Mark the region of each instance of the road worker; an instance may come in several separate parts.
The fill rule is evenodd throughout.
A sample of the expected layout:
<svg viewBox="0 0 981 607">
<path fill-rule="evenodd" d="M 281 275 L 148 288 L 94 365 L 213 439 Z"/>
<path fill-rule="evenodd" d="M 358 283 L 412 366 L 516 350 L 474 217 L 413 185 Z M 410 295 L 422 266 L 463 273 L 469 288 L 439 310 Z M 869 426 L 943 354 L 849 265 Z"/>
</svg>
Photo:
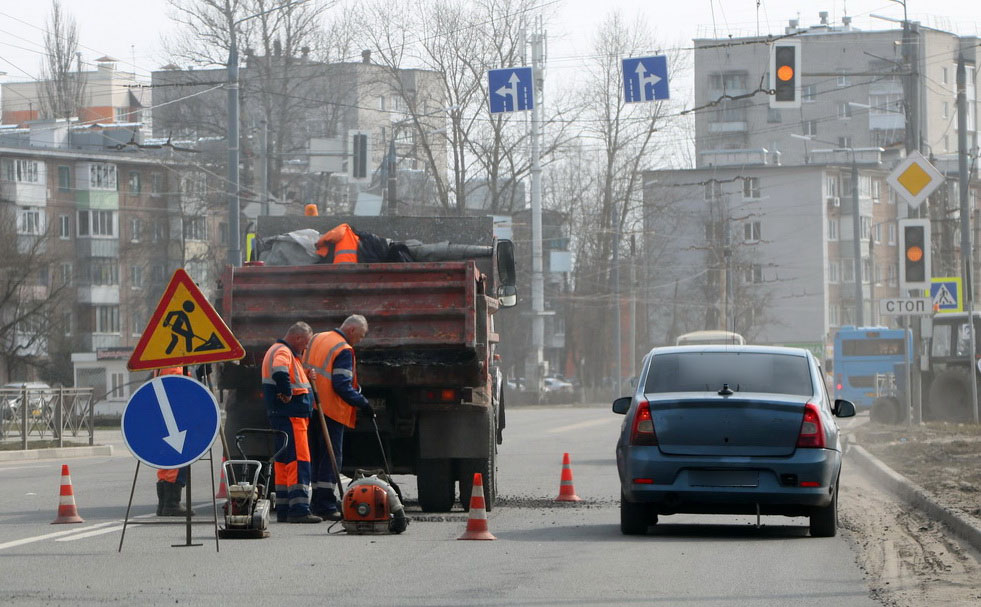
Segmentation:
<svg viewBox="0 0 981 607">
<path fill-rule="evenodd" d="M 326 418 L 326 423 L 338 468 L 342 465 L 342 450 L 345 428 L 354 428 L 358 409 L 373 417 L 374 413 L 368 400 L 361 394 L 357 379 L 355 354 L 353 347 L 365 337 L 369 326 L 364 316 L 355 314 L 348 317 L 339 328 L 314 335 L 302 362 L 313 380 L 320 407 Z M 329 520 L 341 520 L 341 516 L 337 497 L 333 491 L 338 481 L 334 474 L 321 428 L 318 424 L 311 434 L 311 450 L 314 456 L 313 493 L 311 508 L 315 514 Z"/>
<path fill-rule="evenodd" d="M 289 436 L 286 448 L 276 459 L 274 467 L 277 521 L 293 523 L 319 523 L 323 519 L 310 513 L 311 483 L 311 471 L 310 454 L 307 434 L 312 405 L 309 380 L 300 362 L 300 356 L 311 340 L 312 330 L 307 323 L 297 322 L 290 327 L 285 336 L 270 347 L 264 357 L 262 365 L 262 384 L 269 422 L 273 429 L 284 431 Z M 282 447 L 283 437 L 277 438 L 276 450 Z"/>
<path fill-rule="evenodd" d="M 328 262 L 337 264 L 342 263 L 358 263 L 358 248 L 360 239 L 351 226 L 346 223 L 342 223 L 321 236 L 316 245 L 317 254 Z"/>
<path fill-rule="evenodd" d="M 181 506 L 181 496 L 188 479 L 189 467 L 184 466 L 176 469 L 158 469 L 156 486 L 158 501 L 156 512 L 156 516 L 174 516 L 187 517 L 187 510 Z M 185 369 L 182 365 L 168 368 L 159 369 L 153 372 L 153 378 L 167 375 L 185 375 Z M 192 516 L 196 513 L 191 509 Z"/>
</svg>

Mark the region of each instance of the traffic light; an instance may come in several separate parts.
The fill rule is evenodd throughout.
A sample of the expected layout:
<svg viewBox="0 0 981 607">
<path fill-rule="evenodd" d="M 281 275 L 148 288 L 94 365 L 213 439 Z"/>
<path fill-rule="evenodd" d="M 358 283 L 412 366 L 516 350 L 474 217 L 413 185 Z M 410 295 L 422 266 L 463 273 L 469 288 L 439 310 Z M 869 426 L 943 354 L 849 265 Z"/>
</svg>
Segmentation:
<svg viewBox="0 0 981 607">
<path fill-rule="evenodd" d="M 351 157 L 349 171 L 350 178 L 353 180 L 364 180 L 368 178 L 368 135 L 360 132 L 351 132 Z"/>
<path fill-rule="evenodd" d="M 770 88 L 774 91 L 770 98 L 770 107 L 775 109 L 790 108 L 800 108 L 801 102 L 800 54 L 801 48 L 798 39 L 774 43 L 771 47 L 770 66 Z"/>
<path fill-rule="evenodd" d="M 928 289 L 931 283 L 930 224 L 928 219 L 906 219 L 899 222 L 900 242 L 899 252 L 900 256 L 900 288 L 901 294 L 910 289 Z"/>
</svg>

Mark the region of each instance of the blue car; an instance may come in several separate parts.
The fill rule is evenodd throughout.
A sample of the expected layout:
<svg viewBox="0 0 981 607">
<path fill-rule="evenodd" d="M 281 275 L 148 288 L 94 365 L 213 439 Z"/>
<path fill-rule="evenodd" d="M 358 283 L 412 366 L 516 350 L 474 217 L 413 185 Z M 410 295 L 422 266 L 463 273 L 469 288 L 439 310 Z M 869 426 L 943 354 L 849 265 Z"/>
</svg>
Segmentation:
<svg viewBox="0 0 981 607">
<path fill-rule="evenodd" d="M 613 412 L 626 415 L 615 452 L 621 485 L 621 531 L 625 534 L 643 534 L 663 515 L 686 513 L 808 516 L 811 536 L 830 537 L 837 533 L 838 486 L 842 451 L 835 417 L 853 417 L 856 408 L 850 401 L 830 399 L 817 360 L 807 350 L 795 348 L 720 345 L 654 348 L 645 356 L 635 395 L 614 400 Z"/>
</svg>

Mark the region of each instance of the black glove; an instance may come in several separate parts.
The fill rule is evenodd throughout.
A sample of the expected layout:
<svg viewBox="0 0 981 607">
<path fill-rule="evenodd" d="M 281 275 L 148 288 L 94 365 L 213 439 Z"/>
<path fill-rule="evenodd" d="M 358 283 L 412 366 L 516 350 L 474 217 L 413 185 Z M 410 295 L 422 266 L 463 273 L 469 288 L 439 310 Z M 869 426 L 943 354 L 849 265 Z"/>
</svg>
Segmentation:
<svg viewBox="0 0 981 607">
<path fill-rule="evenodd" d="M 361 412 L 366 416 L 371 418 L 375 418 L 375 413 L 373 408 L 368 400 L 364 399 L 358 406 Z"/>
</svg>

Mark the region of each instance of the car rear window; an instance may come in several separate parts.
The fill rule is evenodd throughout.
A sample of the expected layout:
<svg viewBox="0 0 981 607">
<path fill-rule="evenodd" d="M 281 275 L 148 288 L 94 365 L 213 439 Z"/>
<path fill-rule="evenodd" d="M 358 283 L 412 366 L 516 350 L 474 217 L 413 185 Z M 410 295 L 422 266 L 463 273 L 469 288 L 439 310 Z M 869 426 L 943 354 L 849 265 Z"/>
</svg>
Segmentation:
<svg viewBox="0 0 981 607">
<path fill-rule="evenodd" d="M 729 352 L 686 352 L 659 354 L 654 357 L 645 384 L 645 393 L 718 391 L 726 382 L 733 391 L 786 394 L 808 396 L 814 393 L 806 357 L 768 353 Z"/>
</svg>

